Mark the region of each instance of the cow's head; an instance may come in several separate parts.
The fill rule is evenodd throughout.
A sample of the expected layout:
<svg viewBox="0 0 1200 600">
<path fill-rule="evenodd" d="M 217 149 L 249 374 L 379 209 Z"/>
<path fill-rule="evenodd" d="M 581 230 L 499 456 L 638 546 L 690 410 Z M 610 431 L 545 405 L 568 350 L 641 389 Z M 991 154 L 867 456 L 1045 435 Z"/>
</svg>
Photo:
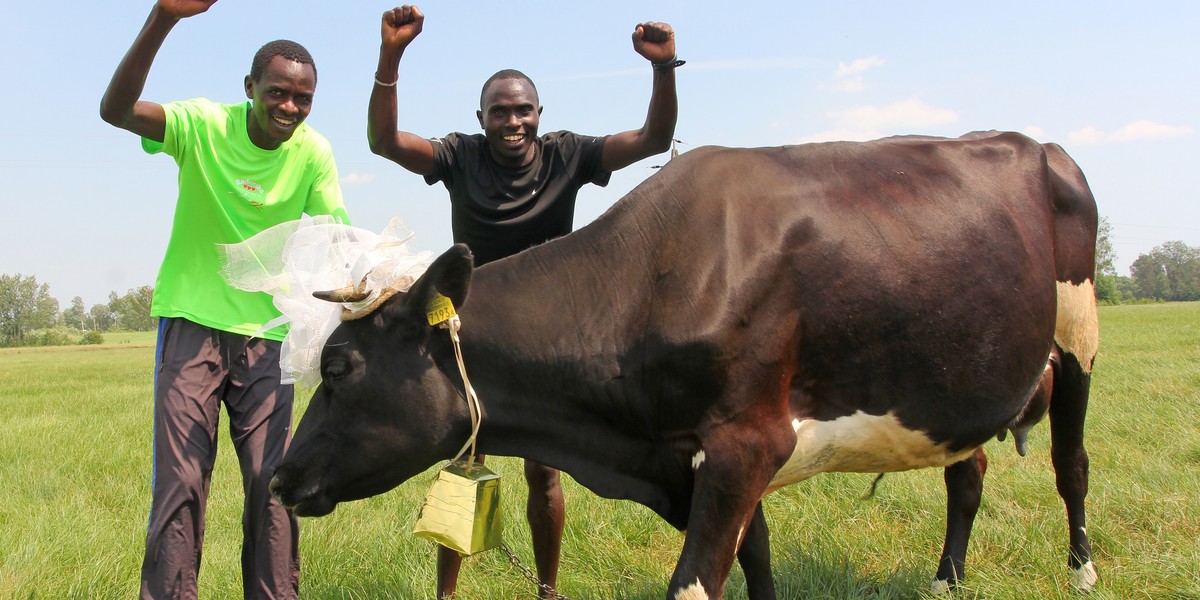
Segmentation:
<svg viewBox="0 0 1200 600">
<path fill-rule="evenodd" d="M 470 420 L 467 405 L 447 372 L 457 376 L 448 333 L 428 325 L 427 307 L 437 293 L 449 298 L 457 308 L 464 304 L 472 268 L 472 257 L 466 246 L 456 245 L 438 258 L 407 292 L 397 293 L 368 315 L 342 322 L 328 339 L 321 357 L 321 381 L 296 430 L 289 449 L 275 472 L 269 488 L 281 503 L 303 516 L 319 516 L 330 513 L 338 503 L 383 493 L 458 451 L 469 436 Z M 444 372 L 435 363 L 448 360 L 451 368 Z"/>
</svg>

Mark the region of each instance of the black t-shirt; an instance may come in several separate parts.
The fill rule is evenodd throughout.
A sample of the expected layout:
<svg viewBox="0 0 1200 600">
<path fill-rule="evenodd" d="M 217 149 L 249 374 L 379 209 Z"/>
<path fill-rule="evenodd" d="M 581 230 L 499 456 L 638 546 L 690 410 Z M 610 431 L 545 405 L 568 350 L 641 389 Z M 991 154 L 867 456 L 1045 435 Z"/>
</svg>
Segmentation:
<svg viewBox="0 0 1200 600">
<path fill-rule="evenodd" d="M 568 233 L 572 230 L 574 208 L 578 189 L 588 183 L 606 186 L 612 173 L 602 168 L 603 137 L 584 136 L 565 131 L 544 134 L 535 141 L 535 158 L 530 164 L 517 169 L 498 165 L 491 157 L 486 139 L 482 134 L 467 135 L 456 133 L 432 140 L 435 152 L 435 174 L 424 178 L 431 185 L 441 180 L 451 195 L 453 240 L 469 245 L 474 255 L 476 265 L 483 265 Z"/>
</svg>

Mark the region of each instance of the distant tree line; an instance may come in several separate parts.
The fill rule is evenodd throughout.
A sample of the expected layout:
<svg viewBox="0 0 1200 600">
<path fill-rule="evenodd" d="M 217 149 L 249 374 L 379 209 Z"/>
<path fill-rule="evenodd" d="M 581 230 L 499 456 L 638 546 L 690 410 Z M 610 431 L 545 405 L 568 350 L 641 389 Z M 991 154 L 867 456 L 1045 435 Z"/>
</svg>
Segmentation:
<svg viewBox="0 0 1200 600">
<path fill-rule="evenodd" d="M 100 343 L 104 332 L 154 330 L 158 320 L 150 315 L 153 287 L 144 286 L 129 290 L 123 296 L 111 291 L 107 303 L 87 307 L 81 297 L 73 298 L 69 307 L 60 311 L 59 302 L 51 296 L 48 284 L 38 282 L 35 276 L 1 274 L 0 279 L 0 347 Z M 1118 275 L 1114 265 L 1116 258 L 1111 241 L 1111 226 L 1106 218 L 1100 218 L 1096 252 L 1096 297 L 1101 303 L 1116 304 L 1131 302 L 1189 301 L 1200 300 L 1200 248 L 1191 247 L 1180 241 L 1169 241 L 1140 256 L 1132 263 L 1129 276 Z"/>
<path fill-rule="evenodd" d="M 35 276 L 0 274 L 0 347 L 62 345 L 81 343 L 88 344 L 103 343 L 103 333 L 113 331 L 140 331 L 153 330 L 157 325 L 157 318 L 149 316 L 153 287 L 145 286 L 129 290 L 124 296 L 111 291 L 107 302 L 87 308 L 81 297 L 73 298 L 70 306 L 60 312 L 59 301 L 52 296 L 48 284 L 38 282 Z"/>
<path fill-rule="evenodd" d="M 1099 226 L 1096 257 L 1096 296 L 1101 303 L 1116 304 L 1131 302 L 1191 301 L 1200 300 L 1200 247 L 1190 247 L 1181 241 L 1169 241 L 1153 248 L 1149 253 L 1140 255 L 1131 265 L 1129 276 L 1121 276 L 1117 274 L 1114 264 L 1116 257 L 1111 244 L 1111 226 L 1106 218 L 1101 218 Z"/>
</svg>

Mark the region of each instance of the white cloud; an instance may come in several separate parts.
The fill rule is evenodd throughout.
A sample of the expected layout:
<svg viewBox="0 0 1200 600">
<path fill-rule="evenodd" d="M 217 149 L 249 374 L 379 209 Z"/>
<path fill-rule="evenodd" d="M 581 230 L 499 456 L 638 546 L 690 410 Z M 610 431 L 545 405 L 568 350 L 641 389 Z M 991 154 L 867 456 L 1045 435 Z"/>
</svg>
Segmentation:
<svg viewBox="0 0 1200 600">
<path fill-rule="evenodd" d="M 837 68 L 836 75 L 840 80 L 852 76 L 856 76 L 872 68 L 884 65 L 887 62 L 875 56 L 858 59 L 852 61 L 848 64 L 844 63 L 839 63 Z"/>
<path fill-rule="evenodd" d="M 355 173 L 353 172 L 341 177 L 340 180 L 343 185 L 352 185 L 369 183 L 375 180 L 376 176 L 372 173 Z"/>
<path fill-rule="evenodd" d="M 1092 145 L 1102 143 L 1107 135 L 1095 127 L 1086 127 L 1082 129 L 1068 133 L 1068 139 L 1072 144 L 1085 145 Z"/>
<path fill-rule="evenodd" d="M 1192 127 L 1167 125 L 1145 120 L 1139 120 L 1124 126 L 1112 132 L 1106 132 L 1094 127 L 1088 127 L 1068 133 L 1068 139 L 1071 143 L 1081 145 L 1091 145 L 1137 141 L 1167 139 L 1191 135 L 1194 131 Z"/>
<path fill-rule="evenodd" d="M 889 129 L 909 131 L 950 124 L 958 121 L 959 115 L 956 111 L 930 106 L 917 99 L 909 99 L 881 107 L 877 106 L 862 106 L 828 113 L 829 117 L 839 129 L 856 131 Z"/>
<path fill-rule="evenodd" d="M 1046 131 L 1042 128 L 1034 125 L 1028 125 L 1020 132 L 1039 141 L 1047 139 Z"/>
<path fill-rule="evenodd" d="M 1193 132 L 1192 128 L 1184 126 L 1174 126 L 1156 123 L 1144 120 L 1140 120 L 1123 127 L 1112 133 L 1110 137 L 1111 141 L 1120 142 L 1139 140 L 1164 139 L 1184 136 Z"/>
<path fill-rule="evenodd" d="M 872 57 L 856 59 L 848 63 L 839 63 L 836 72 L 836 82 L 830 87 L 837 91 L 852 93 L 860 92 L 866 89 L 866 82 L 861 74 L 873 68 L 884 65 L 886 61 L 877 57 Z"/>
</svg>

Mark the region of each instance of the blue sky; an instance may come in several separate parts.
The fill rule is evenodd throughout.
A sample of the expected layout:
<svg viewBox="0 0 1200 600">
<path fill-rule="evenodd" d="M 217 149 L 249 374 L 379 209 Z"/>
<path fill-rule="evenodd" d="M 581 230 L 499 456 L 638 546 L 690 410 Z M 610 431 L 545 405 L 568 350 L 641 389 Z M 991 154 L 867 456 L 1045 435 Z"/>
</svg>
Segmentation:
<svg viewBox="0 0 1200 600">
<path fill-rule="evenodd" d="M 543 105 L 542 132 L 564 129 L 597 135 L 638 128 L 644 120 L 652 72 L 628 39 L 636 22 L 667 21 L 676 29 L 680 57 L 689 61 L 678 73 L 681 151 L 701 145 L 764 146 L 914 133 L 949 136 L 982 129 L 1015 130 L 1062 144 L 1082 166 L 1110 223 L 1121 274 L 1136 257 L 1169 239 L 1200 246 L 1200 160 L 1198 3 L 1188 2 L 794 2 L 635 1 L 498 3 L 460 0 L 420 4 L 427 17 L 424 32 L 407 51 L 401 66 L 401 125 L 423 136 L 475 130 L 479 86 L 492 71 L 521 68 L 537 82 Z M 135 136 L 101 122 L 97 105 L 110 76 L 148 14 L 151 2 L 4 2 L 5 18 L 0 24 L 0 78 L 6 91 L 0 95 L 0 201 L 4 208 L 0 273 L 35 275 L 65 307 L 77 295 L 89 306 L 153 281 L 166 243 L 175 200 L 175 166 L 168 157 L 144 155 Z M 415 248 L 439 252 L 451 243 L 446 191 L 370 153 L 365 142 L 365 112 L 378 50 L 380 14 L 394 5 L 356 0 L 221 0 L 207 13 L 181 23 L 168 38 L 149 76 L 144 98 L 159 102 L 201 96 L 227 102 L 243 101 L 242 82 L 254 51 L 268 39 L 291 38 L 309 47 L 318 63 L 319 83 L 310 123 L 333 142 L 349 210 L 356 225 L 377 231 L 398 214 L 416 231 Z M 665 158 L 651 158 L 617 173 L 607 188 L 588 186 L 580 194 L 575 226 L 583 226 L 649 175 Z"/>
</svg>

